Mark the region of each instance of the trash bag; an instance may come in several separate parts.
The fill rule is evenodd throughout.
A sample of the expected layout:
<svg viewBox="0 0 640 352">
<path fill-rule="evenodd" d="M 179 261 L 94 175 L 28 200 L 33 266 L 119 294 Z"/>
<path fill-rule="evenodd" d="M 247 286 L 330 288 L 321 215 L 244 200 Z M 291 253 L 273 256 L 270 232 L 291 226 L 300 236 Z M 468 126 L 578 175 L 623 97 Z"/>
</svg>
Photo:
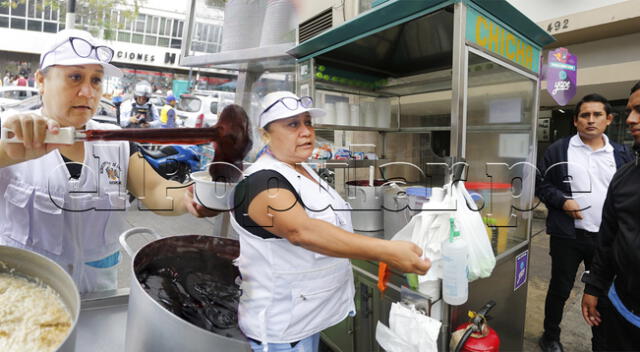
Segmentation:
<svg viewBox="0 0 640 352">
<path fill-rule="evenodd" d="M 440 322 L 418 311 L 413 305 L 409 306 L 399 303 L 393 303 L 389 315 L 389 328 L 380 322 L 378 322 L 376 330 L 376 340 L 383 349 L 388 352 L 437 352 L 437 341 L 441 325 Z"/>
</svg>

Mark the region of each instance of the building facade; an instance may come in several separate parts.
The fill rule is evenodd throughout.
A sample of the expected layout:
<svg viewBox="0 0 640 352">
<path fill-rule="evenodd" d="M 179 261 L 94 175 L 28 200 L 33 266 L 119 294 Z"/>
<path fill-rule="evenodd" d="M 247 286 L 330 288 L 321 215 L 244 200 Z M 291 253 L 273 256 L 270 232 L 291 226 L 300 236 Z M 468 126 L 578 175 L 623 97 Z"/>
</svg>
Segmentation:
<svg viewBox="0 0 640 352">
<path fill-rule="evenodd" d="M 148 80 L 156 90 L 164 92 L 171 89 L 173 80 L 187 81 L 190 77 L 199 89 L 210 89 L 235 79 L 235 73 L 223 70 L 207 69 L 199 69 L 189 74 L 189 68 L 179 66 L 180 50 L 182 44 L 187 2 L 183 1 L 170 2 L 155 0 L 147 0 L 135 15 L 130 7 L 113 8 L 108 11 L 109 18 L 102 18 L 103 25 L 89 15 L 82 15 L 83 11 L 77 11 L 75 28 L 87 30 L 108 41 L 115 51 L 113 63 L 124 71 L 124 77 L 120 79 L 112 79 L 106 84 L 105 93 L 111 93 L 117 90 L 130 92 L 137 81 Z M 55 33 L 65 28 L 65 15 L 64 2 L 57 8 L 44 5 L 43 0 L 26 0 L 15 7 L 0 5 L 0 36 L 6 40 L 0 41 L 0 73 L 15 75 L 19 74 L 31 79 L 39 64 L 39 54 L 42 50 L 44 43 L 50 43 Z M 196 23 L 194 39 L 194 47 L 203 52 L 219 52 L 222 35 L 223 10 L 211 12 L 205 23 Z M 82 2 L 78 1 L 77 7 L 85 6 Z"/>
</svg>

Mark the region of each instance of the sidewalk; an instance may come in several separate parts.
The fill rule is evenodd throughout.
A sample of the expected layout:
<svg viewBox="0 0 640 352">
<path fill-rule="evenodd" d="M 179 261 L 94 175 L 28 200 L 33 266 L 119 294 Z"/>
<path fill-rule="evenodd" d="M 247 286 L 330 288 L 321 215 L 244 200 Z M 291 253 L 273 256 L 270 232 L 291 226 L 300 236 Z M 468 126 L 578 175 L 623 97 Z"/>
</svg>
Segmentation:
<svg viewBox="0 0 640 352">
<path fill-rule="evenodd" d="M 526 320 L 525 327 L 525 336 L 522 350 L 529 352 L 540 351 L 538 340 L 543 332 L 544 308 L 545 299 L 550 277 L 551 259 L 549 255 L 549 236 L 543 231 L 532 239 Z M 561 327 L 562 331 L 561 341 L 566 351 L 591 351 L 591 330 L 583 320 L 581 312 L 581 301 L 584 284 L 579 281 L 579 274 L 569 298 L 566 303 Z M 532 234 L 544 229 L 544 219 L 533 219 Z M 582 264 L 577 273 L 581 274 L 584 270 Z"/>
</svg>

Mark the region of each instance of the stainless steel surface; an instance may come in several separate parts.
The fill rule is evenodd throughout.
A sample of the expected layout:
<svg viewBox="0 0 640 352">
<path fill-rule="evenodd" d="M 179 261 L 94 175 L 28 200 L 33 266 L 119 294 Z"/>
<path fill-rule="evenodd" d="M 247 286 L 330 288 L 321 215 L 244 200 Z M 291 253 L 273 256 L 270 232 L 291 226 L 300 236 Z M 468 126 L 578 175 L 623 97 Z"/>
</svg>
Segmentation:
<svg viewBox="0 0 640 352">
<path fill-rule="evenodd" d="M 73 352 L 76 344 L 76 332 L 80 310 L 80 298 L 77 287 L 70 276 L 57 264 L 53 261 L 45 257 L 34 252 L 18 248 L 4 246 L 0 246 L 0 261 L 18 273 L 32 278 L 36 278 L 52 288 L 58 293 L 69 312 L 72 320 L 72 326 L 65 340 L 57 350 L 59 352 Z"/>
<path fill-rule="evenodd" d="M 465 42 L 466 21 L 467 9 L 465 3 L 455 3 L 454 8 L 453 33 L 452 66 L 452 80 L 451 119 L 450 150 L 450 156 L 465 158 L 466 134 L 466 107 L 467 73 L 468 57 Z"/>
<path fill-rule="evenodd" d="M 392 270 L 386 290 L 382 294 L 377 287 L 378 264 L 370 261 L 352 260 L 356 292 L 355 297 L 357 314 L 353 317 L 349 317 L 339 324 L 322 332 L 323 341 L 332 348 L 334 352 L 383 352 L 375 340 L 375 333 L 378 320 L 388 326 L 389 313 L 392 303 L 402 300 L 402 286 L 406 284 L 405 276 Z M 418 301 L 428 310 L 430 305 L 428 298 L 420 294 L 415 294 L 414 297 L 419 297 Z"/>
<path fill-rule="evenodd" d="M 501 340 L 500 351 L 522 351 L 525 321 L 528 281 L 514 292 L 515 266 L 515 257 L 530 247 L 526 246 L 519 251 L 513 252 L 509 256 L 501 258 L 496 265 L 491 277 L 471 282 L 469 288 L 469 300 L 463 305 L 451 308 L 451 317 L 452 329 L 468 320 L 467 310 L 476 310 L 492 299 L 498 302 L 489 315 L 494 318 L 488 322 L 497 332 Z"/>
<path fill-rule="evenodd" d="M 284 68 L 289 68 L 292 64 L 293 59 L 285 52 L 294 46 L 290 43 L 285 43 L 259 47 L 207 54 L 186 56 L 181 57 L 180 61 L 180 65 L 190 67 L 210 67 L 213 65 L 226 69 L 233 70 L 241 70 L 244 64 L 248 64 L 250 69 L 252 66 L 276 70 Z"/>
<path fill-rule="evenodd" d="M 191 352 L 218 351 L 222 352 L 251 351 L 248 341 L 223 336 L 201 328 L 190 323 L 175 315 L 163 307 L 148 294 L 142 287 L 136 276 L 136 267 L 141 266 L 141 258 L 148 258 L 167 255 L 163 249 L 176 249 L 185 250 L 184 245 L 179 246 L 176 242 L 187 242 L 214 241 L 222 243 L 236 243 L 235 251 L 239 250 L 237 241 L 233 240 L 206 236 L 186 235 L 164 238 L 151 242 L 137 252 L 132 262 L 132 278 L 127 315 L 127 329 L 125 337 L 125 350 L 132 352 L 148 351 L 153 352 L 163 352 L 184 351 Z M 214 245 L 222 252 L 232 251 L 231 247 Z M 124 232 L 120 238 L 126 240 Z"/>
<path fill-rule="evenodd" d="M 127 310 L 129 294 L 129 289 L 118 289 L 120 290 L 107 291 L 85 296 L 82 301 L 80 315 L 78 323 L 77 335 L 76 352 L 83 352 L 88 351 L 97 352 L 125 351 L 125 336 L 127 324 Z"/>
<path fill-rule="evenodd" d="M 414 214 L 409 208 L 409 197 L 405 192 L 407 187 L 393 187 L 389 185 L 384 187 L 383 192 L 383 212 L 384 234 L 384 239 L 390 239 L 409 222 Z"/>
<path fill-rule="evenodd" d="M 349 184 L 356 181 L 348 181 L 346 187 L 347 195 L 346 199 L 353 208 L 351 214 L 353 229 L 357 231 L 382 231 L 384 227 L 382 212 L 382 186 L 359 186 Z"/>
<path fill-rule="evenodd" d="M 388 159 L 368 160 L 352 160 L 354 159 L 346 160 L 336 160 L 338 159 L 322 160 L 317 159 L 315 160 L 310 160 L 308 163 L 318 167 L 319 168 L 337 169 L 338 168 L 357 168 L 373 166 L 377 167 L 379 164 L 381 168 L 383 164 L 388 162 Z"/>
</svg>

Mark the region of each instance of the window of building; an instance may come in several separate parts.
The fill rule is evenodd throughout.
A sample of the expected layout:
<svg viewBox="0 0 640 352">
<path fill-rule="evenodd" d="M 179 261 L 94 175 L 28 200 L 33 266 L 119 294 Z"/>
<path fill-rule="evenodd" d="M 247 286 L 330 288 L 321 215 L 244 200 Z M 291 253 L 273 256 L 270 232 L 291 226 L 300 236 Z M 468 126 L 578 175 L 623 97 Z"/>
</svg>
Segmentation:
<svg viewBox="0 0 640 352">
<path fill-rule="evenodd" d="M 42 19 L 42 9 L 43 3 L 42 5 L 42 0 L 30 0 L 29 3 L 27 17 L 35 19 Z"/>
<path fill-rule="evenodd" d="M 175 38 L 181 38 L 182 36 L 182 31 L 183 21 L 182 21 L 175 19 L 173 21 L 173 25 L 172 29 L 171 36 Z"/>
<path fill-rule="evenodd" d="M 27 1 L 23 2 L 18 1 L 16 7 L 11 9 L 11 15 L 14 16 L 25 17 L 26 15 L 26 2 Z"/>
<path fill-rule="evenodd" d="M 56 33 L 58 30 L 58 24 L 55 22 L 49 22 L 45 21 L 43 24 L 43 31 L 45 32 L 52 33 Z"/>
<path fill-rule="evenodd" d="M 31 31 L 42 31 L 42 21 L 28 20 L 27 23 L 27 29 Z"/>
<path fill-rule="evenodd" d="M 4 27 L 5 28 L 9 27 L 9 17 L 7 16 L 0 16 L 0 27 Z"/>
<path fill-rule="evenodd" d="M 126 42 L 130 42 L 131 40 L 131 34 L 127 32 L 122 31 L 118 31 L 117 40 L 119 41 Z"/>
<path fill-rule="evenodd" d="M 158 17 L 154 16 L 147 16 L 146 31 L 146 33 L 153 34 L 155 34 L 154 35 L 158 33 Z"/>
<path fill-rule="evenodd" d="M 7 6 L 0 6 L 0 15 L 9 15 L 9 7 Z"/>
<path fill-rule="evenodd" d="M 135 25 L 134 30 L 135 32 L 144 33 L 145 29 L 145 27 L 146 15 L 140 14 L 139 14 L 135 21 Z"/>
<path fill-rule="evenodd" d="M 158 37 L 154 36 L 145 35 L 144 44 L 148 45 L 152 45 L 155 46 L 157 42 L 157 38 Z"/>
<path fill-rule="evenodd" d="M 143 34 L 133 33 L 131 42 L 133 43 L 142 44 L 144 40 L 144 38 Z"/>
<path fill-rule="evenodd" d="M 170 41 L 169 38 L 159 37 L 158 40 L 158 46 L 165 47 L 169 47 L 169 46 Z"/>
<path fill-rule="evenodd" d="M 172 39 L 171 42 L 171 48 L 180 49 L 181 47 L 181 40 L 179 39 Z"/>
<path fill-rule="evenodd" d="M 159 34 L 161 35 L 165 35 L 165 36 L 169 34 L 167 30 L 166 29 L 167 26 L 166 25 L 167 19 L 165 18 L 161 18 L 159 24 Z"/>
<path fill-rule="evenodd" d="M 10 22 L 11 24 L 11 28 L 14 29 L 23 29 L 24 31 L 26 22 L 24 19 L 12 17 Z"/>
</svg>

